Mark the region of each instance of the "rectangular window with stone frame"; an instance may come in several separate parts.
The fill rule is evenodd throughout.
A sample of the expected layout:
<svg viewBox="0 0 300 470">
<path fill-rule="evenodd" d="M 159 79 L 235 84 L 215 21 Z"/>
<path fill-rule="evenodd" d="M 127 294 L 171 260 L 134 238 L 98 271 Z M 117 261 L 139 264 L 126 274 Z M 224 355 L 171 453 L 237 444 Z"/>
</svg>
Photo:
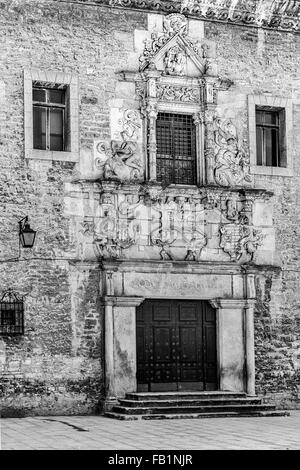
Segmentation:
<svg viewBox="0 0 300 470">
<path fill-rule="evenodd" d="M 286 167 L 285 136 L 285 110 L 281 108 L 274 108 L 266 106 L 256 106 L 256 147 L 257 165 L 261 166 L 282 167 Z"/>
<path fill-rule="evenodd" d="M 177 184 L 192 185 L 196 184 L 196 129 L 194 124 L 192 115 L 186 114 L 177 114 L 160 112 L 157 117 L 156 126 L 156 139 L 157 151 L 156 155 L 157 175 L 157 181 L 166 185 L 173 184 Z"/>
<path fill-rule="evenodd" d="M 25 157 L 29 158 L 47 160 L 56 160 L 76 162 L 79 160 L 79 125 L 78 86 L 78 78 L 76 75 L 50 71 L 33 70 L 24 70 L 24 111 L 25 133 Z"/>
<path fill-rule="evenodd" d="M 280 176 L 293 177 L 293 103 L 291 99 L 279 96 L 274 96 L 269 93 L 256 95 L 248 95 L 248 114 L 249 136 L 250 170 L 252 174 L 275 176 Z"/>
</svg>

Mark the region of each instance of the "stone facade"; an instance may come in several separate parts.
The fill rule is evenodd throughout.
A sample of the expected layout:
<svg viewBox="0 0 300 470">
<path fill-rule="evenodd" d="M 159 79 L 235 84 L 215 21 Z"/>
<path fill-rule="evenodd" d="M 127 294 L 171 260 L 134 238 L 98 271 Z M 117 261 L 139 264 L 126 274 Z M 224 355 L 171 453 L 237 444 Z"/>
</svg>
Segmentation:
<svg viewBox="0 0 300 470">
<path fill-rule="evenodd" d="M 1 407 L 3 416 L 38 414 L 73 414 L 94 413 L 126 392 L 136 390 L 136 358 L 135 311 L 144 299 L 206 299 L 217 311 L 218 388 L 257 394 L 284 407 L 299 407 L 299 330 L 299 206 L 300 88 L 297 78 L 300 50 L 297 28 L 267 23 L 267 18 L 253 27 L 240 20 L 237 24 L 197 15 L 187 7 L 170 12 L 157 12 L 140 10 L 135 6 L 101 2 L 15 1 L 9 5 L 5 2 L 0 3 L 3 40 L 0 83 L 1 232 L 0 236 L 1 292 L 11 288 L 25 297 L 25 335 L 0 337 Z M 30 140 L 30 80 L 51 80 L 71 84 L 72 146 L 68 152 L 33 152 Z M 196 130 L 197 164 L 197 184 L 192 186 L 162 186 L 156 179 L 156 120 L 158 111 L 192 114 Z M 253 140 L 253 107 L 256 103 L 279 105 L 287 110 L 286 134 L 288 157 L 286 171 L 272 172 L 256 167 Z M 27 215 L 38 234 L 33 250 L 18 248 L 18 220 Z"/>
</svg>

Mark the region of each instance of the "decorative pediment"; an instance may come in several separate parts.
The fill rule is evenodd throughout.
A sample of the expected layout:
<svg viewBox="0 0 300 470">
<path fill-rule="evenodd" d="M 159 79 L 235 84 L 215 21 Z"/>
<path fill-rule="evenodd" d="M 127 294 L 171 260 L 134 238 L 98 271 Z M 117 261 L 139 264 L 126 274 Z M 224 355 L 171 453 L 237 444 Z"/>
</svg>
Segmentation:
<svg viewBox="0 0 300 470">
<path fill-rule="evenodd" d="M 210 62 L 208 57 L 211 55 L 210 46 L 207 41 L 194 41 L 188 37 L 187 21 L 183 15 L 177 14 L 173 14 L 167 16 L 164 20 L 164 31 L 161 33 L 152 33 L 150 40 L 146 40 L 143 53 L 140 58 L 140 71 L 144 71 L 148 69 L 155 69 L 166 75 L 179 76 L 197 76 L 202 75 L 206 72 Z"/>
</svg>

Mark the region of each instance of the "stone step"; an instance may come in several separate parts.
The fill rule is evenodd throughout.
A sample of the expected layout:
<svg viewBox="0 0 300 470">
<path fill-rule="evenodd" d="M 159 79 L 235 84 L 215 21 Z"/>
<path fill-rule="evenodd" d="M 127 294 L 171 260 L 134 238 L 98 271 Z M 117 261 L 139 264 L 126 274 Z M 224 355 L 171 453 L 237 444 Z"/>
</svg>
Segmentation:
<svg viewBox="0 0 300 470">
<path fill-rule="evenodd" d="M 198 413 L 231 412 L 236 412 L 241 413 L 246 412 L 275 411 L 275 405 L 238 405 L 224 405 L 202 406 L 193 406 L 195 405 L 188 406 L 150 407 L 136 407 L 136 408 L 120 406 L 117 405 L 113 407 L 111 411 L 117 413 L 134 415 L 137 414 L 143 415 L 152 414 L 168 414 L 181 413 L 185 414 L 190 413 Z"/>
<path fill-rule="evenodd" d="M 157 407 L 172 406 L 176 407 L 181 406 L 187 406 L 191 405 L 196 406 L 202 406 L 225 405 L 239 405 L 237 404 L 246 405 L 257 405 L 262 403 L 261 399 L 257 397 L 253 398 L 226 398 L 219 397 L 211 398 L 204 398 L 188 399 L 179 397 L 175 397 L 171 399 L 157 400 L 139 400 L 119 399 L 119 405 L 125 407 Z"/>
<path fill-rule="evenodd" d="M 263 411 L 247 412 L 225 412 L 203 413 L 182 413 L 164 414 L 136 415 L 128 415 L 111 411 L 112 412 L 106 412 L 104 416 L 115 419 L 122 420 L 148 420 L 175 419 L 194 419 L 217 418 L 227 418 L 231 417 L 235 418 L 256 417 L 277 417 L 290 416 L 290 412 L 283 410 L 274 410 L 272 411 Z"/>
<path fill-rule="evenodd" d="M 153 400 L 157 401 L 160 400 L 181 399 L 189 399 L 193 400 L 196 399 L 200 399 L 229 398 L 240 398 L 247 397 L 246 393 L 241 392 L 211 391 L 209 392 L 136 392 L 126 393 L 125 399 L 132 400 L 140 401 Z"/>
</svg>

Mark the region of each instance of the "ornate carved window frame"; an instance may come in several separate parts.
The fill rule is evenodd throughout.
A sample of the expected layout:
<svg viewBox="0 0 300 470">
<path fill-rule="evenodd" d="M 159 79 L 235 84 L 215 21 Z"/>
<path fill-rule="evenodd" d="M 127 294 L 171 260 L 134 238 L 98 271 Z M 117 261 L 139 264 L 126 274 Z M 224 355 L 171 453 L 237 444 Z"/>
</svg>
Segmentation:
<svg viewBox="0 0 300 470">
<path fill-rule="evenodd" d="M 146 168 L 146 179 L 151 182 L 156 182 L 156 120 L 159 112 L 163 112 L 179 114 L 185 114 L 193 116 L 193 120 L 196 128 L 196 185 L 205 184 L 204 140 L 204 128 L 203 115 L 204 111 L 203 88 L 203 78 L 162 76 L 158 71 L 149 71 L 145 73 L 146 81 L 147 99 L 142 113 L 144 117 L 144 131 L 147 143 Z M 170 99 L 173 95 L 174 99 Z"/>
<path fill-rule="evenodd" d="M 290 99 L 269 95 L 248 95 L 248 108 L 249 130 L 250 169 L 251 174 L 275 176 L 285 176 L 289 177 L 293 176 L 292 144 L 292 134 L 293 128 L 292 100 Z M 263 166 L 257 165 L 256 142 L 256 106 L 268 106 L 275 109 L 285 109 L 285 130 L 284 128 L 285 141 L 286 167 L 279 167 Z"/>
<path fill-rule="evenodd" d="M 215 58 L 216 54 L 214 42 L 202 37 L 196 40 L 189 30 L 190 24 L 182 14 L 171 14 L 164 17 L 162 22 L 148 31 L 142 44 L 139 36 L 136 44 L 137 50 L 142 52 L 139 58 L 140 65 L 138 72 L 128 71 L 119 72 L 120 81 L 135 82 L 136 92 L 136 106 L 143 118 L 143 159 L 145 163 L 145 180 L 153 184 L 157 184 L 156 166 L 156 120 L 159 112 L 193 115 L 196 128 L 196 160 L 197 172 L 195 185 L 177 184 L 167 186 L 191 187 L 208 185 L 228 187 L 235 186 L 243 187 L 253 184 L 249 172 L 250 163 L 248 151 L 241 142 L 237 129 L 231 119 L 225 119 L 219 116 L 218 103 L 218 92 L 228 90 L 233 83 L 230 79 L 219 77 Z"/>
<path fill-rule="evenodd" d="M 49 71 L 43 71 L 36 69 L 25 70 L 24 71 L 24 118 L 25 150 L 25 158 L 32 159 L 51 160 L 79 162 L 79 110 L 78 87 L 78 78 L 76 75 L 59 72 Z M 32 93 L 33 81 L 43 82 L 49 84 L 58 84 L 67 86 L 69 123 L 68 127 L 69 141 L 68 149 L 64 151 L 43 150 L 33 149 L 33 116 Z"/>
</svg>

